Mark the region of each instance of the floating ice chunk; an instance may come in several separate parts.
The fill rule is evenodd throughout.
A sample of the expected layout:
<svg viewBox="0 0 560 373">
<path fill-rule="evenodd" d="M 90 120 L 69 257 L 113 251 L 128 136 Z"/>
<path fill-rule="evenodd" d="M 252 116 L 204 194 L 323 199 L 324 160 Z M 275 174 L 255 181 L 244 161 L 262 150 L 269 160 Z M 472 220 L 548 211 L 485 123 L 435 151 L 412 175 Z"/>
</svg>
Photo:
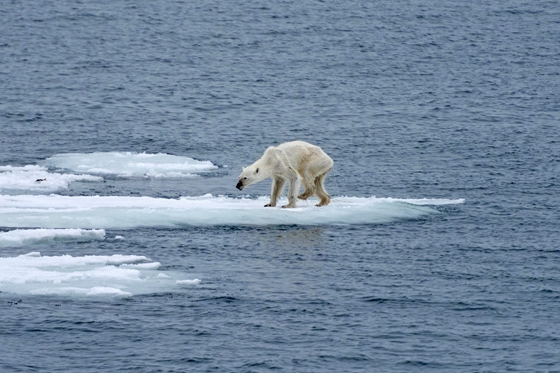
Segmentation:
<svg viewBox="0 0 560 373">
<path fill-rule="evenodd" d="M 15 257 L 0 258 L 0 292 L 7 292 L 21 294 L 44 295 L 108 296 L 126 297 L 138 294 L 147 294 L 168 291 L 172 291 L 177 288 L 177 278 L 184 277 L 185 273 L 171 272 L 163 273 L 158 270 L 160 263 L 151 261 L 144 256 L 130 255 L 90 256 L 81 256 L 75 257 L 67 255 L 57 256 L 42 256 L 38 251 Z"/>
<path fill-rule="evenodd" d="M 142 273 L 137 270 L 117 267 L 122 264 L 140 263 L 149 260 L 143 256 L 125 256 L 121 255 L 103 256 L 91 256 L 73 257 L 68 255 L 56 256 L 41 256 L 39 252 L 32 252 L 28 254 L 9 258 L 0 258 L 0 290 L 2 285 L 9 284 L 44 283 L 61 283 L 70 281 L 91 280 L 109 280 L 114 279 L 133 281 L 140 280 Z"/>
<path fill-rule="evenodd" d="M 19 246 L 44 242 L 47 241 L 79 241 L 102 240 L 105 238 L 105 229 L 99 229 L 87 230 L 85 229 L 18 229 L 6 232 L 0 232 L 0 247 L 13 246 Z"/>
<path fill-rule="evenodd" d="M 61 169 L 70 170 L 74 172 L 80 172 L 96 174 L 104 174 L 125 177 L 186 177 L 193 176 L 193 173 L 206 172 L 219 168 L 209 161 L 199 161 L 188 157 L 171 155 L 160 153 L 154 154 L 123 152 L 97 152 L 95 153 L 77 153 L 59 154 L 45 160 L 45 165 Z"/>
<path fill-rule="evenodd" d="M 40 193 L 44 193 L 67 189 L 70 183 L 78 181 L 91 181 L 95 182 L 104 180 L 102 177 L 83 174 L 78 175 L 72 174 L 50 173 L 45 167 L 29 165 L 24 167 L 0 166 L 0 193 L 18 192 L 25 191 Z"/>
<path fill-rule="evenodd" d="M 321 208 L 315 207 L 313 200 L 306 204 L 301 201 L 299 207 L 294 209 L 270 208 L 263 207 L 268 201 L 268 197 L 261 197 L 256 199 L 206 195 L 199 197 L 185 197 L 178 199 L 172 199 L 145 197 L 100 196 L 10 196 L 0 195 L 0 226 L 16 228 L 36 227 L 47 228 L 85 228 L 124 229 L 142 227 L 211 226 L 222 225 L 245 226 L 280 225 L 336 225 L 385 223 L 399 220 L 414 219 L 439 212 L 432 206 L 464 203 L 462 199 L 451 200 L 447 199 L 409 199 L 342 197 L 332 197 L 330 205 Z M 281 199 L 279 206 L 287 202 Z"/>
<path fill-rule="evenodd" d="M 191 280 L 178 280 L 175 282 L 179 285 L 196 285 L 200 284 L 201 280 L 199 279 L 195 279 Z"/>
</svg>

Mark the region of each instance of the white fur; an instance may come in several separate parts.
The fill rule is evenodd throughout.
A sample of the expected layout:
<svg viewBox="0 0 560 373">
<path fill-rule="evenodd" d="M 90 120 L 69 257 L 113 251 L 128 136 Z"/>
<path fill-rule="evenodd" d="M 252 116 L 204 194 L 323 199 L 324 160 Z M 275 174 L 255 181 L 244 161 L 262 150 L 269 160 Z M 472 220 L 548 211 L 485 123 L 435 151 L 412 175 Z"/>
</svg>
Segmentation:
<svg viewBox="0 0 560 373">
<path fill-rule="evenodd" d="M 237 188 L 241 190 L 249 185 L 263 180 L 267 178 L 272 178 L 271 201 L 265 207 L 276 207 L 277 200 L 283 189 L 286 182 L 289 182 L 288 198 L 289 204 L 281 207 L 296 208 L 297 197 L 304 200 L 315 194 L 319 197 L 320 201 L 316 206 L 323 206 L 330 203 L 330 197 L 324 189 L 323 182 L 327 174 L 333 167 L 333 161 L 320 147 L 301 141 L 294 141 L 284 143 L 276 147 L 269 147 L 260 159 L 251 165 L 245 168 L 239 177 Z M 298 196 L 302 182 L 305 188 L 305 192 Z"/>
</svg>

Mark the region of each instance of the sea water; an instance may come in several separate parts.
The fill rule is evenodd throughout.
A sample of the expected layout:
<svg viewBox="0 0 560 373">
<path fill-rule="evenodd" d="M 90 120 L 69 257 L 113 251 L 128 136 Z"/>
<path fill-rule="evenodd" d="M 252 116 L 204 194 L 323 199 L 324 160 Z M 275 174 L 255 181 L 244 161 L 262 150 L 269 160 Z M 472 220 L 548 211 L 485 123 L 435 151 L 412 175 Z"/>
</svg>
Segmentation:
<svg viewBox="0 0 560 373">
<path fill-rule="evenodd" d="M 560 5 L 554 1 L 512 1 L 506 3 L 433 1 L 319 2 L 187 2 L 179 1 L 15 2 L 3 4 L 0 36 L 0 372 L 95 372 L 118 371 L 159 372 L 394 372 L 439 371 L 444 372 L 559 371 L 560 249 L 559 245 L 560 87 Z M 315 208 L 317 200 L 299 201 L 296 209 L 264 208 L 270 197 L 270 180 L 236 191 L 235 186 L 241 168 L 257 160 L 267 147 L 295 139 L 320 145 L 336 164 L 324 183 L 333 200 L 327 207 Z"/>
</svg>

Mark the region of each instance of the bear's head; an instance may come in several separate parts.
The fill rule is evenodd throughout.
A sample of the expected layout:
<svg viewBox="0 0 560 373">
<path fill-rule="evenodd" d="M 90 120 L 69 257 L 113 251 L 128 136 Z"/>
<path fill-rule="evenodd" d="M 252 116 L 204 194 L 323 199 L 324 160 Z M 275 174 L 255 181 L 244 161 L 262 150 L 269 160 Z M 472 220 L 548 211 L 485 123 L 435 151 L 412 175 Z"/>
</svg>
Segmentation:
<svg viewBox="0 0 560 373">
<path fill-rule="evenodd" d="M 262 172 L 259 174 L 259 167 L 251 166 L 244 168 L 242 172 L 239 177 L 239 180 L 236 186 L 237 189 L 242 190 L 249 185 L 262 180 L 265 178 Z"/>
</svg>

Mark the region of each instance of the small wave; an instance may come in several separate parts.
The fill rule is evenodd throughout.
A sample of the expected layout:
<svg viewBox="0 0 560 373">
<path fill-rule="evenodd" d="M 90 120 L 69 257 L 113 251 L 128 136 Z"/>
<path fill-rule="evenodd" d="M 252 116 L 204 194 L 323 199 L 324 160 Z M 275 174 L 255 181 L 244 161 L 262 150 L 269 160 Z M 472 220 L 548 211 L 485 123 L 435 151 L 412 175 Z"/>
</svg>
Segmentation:
<svg viewBox="0 0 560 373">
<path fill-rule="evenodd" d="M 140 294 L 152 294 L 185 288 L 178 285 L 197 285 L 201 281 L 197 279 L 192 280 L 184 279 L 185 275 L 178 272 L 165 272 L 159 271 L 160 263 L 152 261 L 146 257 L 137 255 L 81 256 L 74 257 L 69 255 L 55 256 L 43 256 L 37 251 L 15 257 L 0 258 L 0 292 L 6 292 L 20 294 L 94 297 L 128 297 Z"/>
<path fill-rule="evenodd" d="M 93 153 L 71 153 L 55 155 L 45 160 L 44 164 L 49 167 L 83 173 L 109 175 L 123 177 L 144 177 L 163 178 L 186 177 L 194 176 L 198 173 L 214 170 L 219 168 L 209 161 L 199 161 L 192 158 L 181 156 L 177 156 L 161 153 L 155 154 L 124 152 L 97 152 Z"/>
<path fill-rule="evenodd" d="M 121 229 L 145 227 L 215 226 L 219 225 L 240 226 L 285 225 L 340 225 L 385 223 L 399 220 L 414 219 L 439 212 L 432 206 L 463 203 L 463 200 L 427 199 L 399 199 L 385 198 L 333 197 L 329 206 L 317 208 L 312 201 L 299 203 L 299 207 L 294 209 L 270 208 L 263 207 L 268 201 L 268 197 L 252 198 L 234 198 L 223 196 L 213 196 L 208 194 L 200 197 L 184 197 L 177 199 L 154 198 L 150 197 L 96 196 L 62 196 L 58 195 L 40 196 L 12 196 L 0 195 L 0 226 L 15 228 L 76 228 Z M 280 205 L 288 201 L 281 200 Z"/>
</svg>

